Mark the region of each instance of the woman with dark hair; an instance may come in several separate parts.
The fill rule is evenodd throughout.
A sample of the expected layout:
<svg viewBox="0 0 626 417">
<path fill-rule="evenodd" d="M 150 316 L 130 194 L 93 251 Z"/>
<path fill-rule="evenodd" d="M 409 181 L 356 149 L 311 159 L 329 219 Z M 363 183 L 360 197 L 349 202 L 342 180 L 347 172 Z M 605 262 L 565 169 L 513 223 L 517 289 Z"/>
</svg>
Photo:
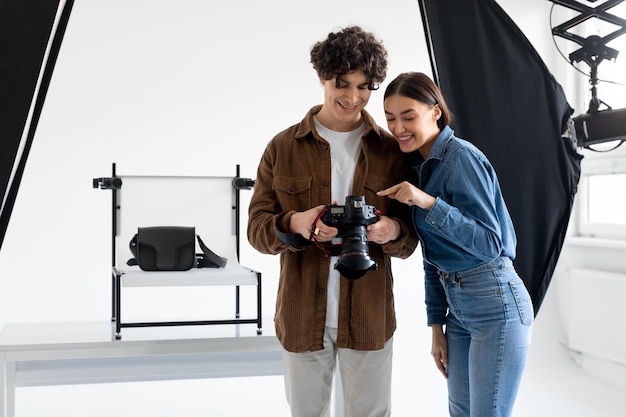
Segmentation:
<svg viewBox="0 0 626 417">
<path fill-rule="evenodd" d="M 389 129 L 398 142 L 402 151 L 408 154 L 413 170 L 410 179 L 377 193 L 411 206 L 413 222 L 422 244 L 428 326 L 432 327 L 432 354 L 438 368 L 447 379 L 450 416 L 455 417 L 502 417 L 511 415 L 529 349 L 534 314 L 530 296 L 512 263 L 516 253 L 516 237 L 513 225 L 502 195 L 495 170 L 482 152 L 469 142 L 457 137 L 449 126 L 452 116 L 439 89 L 429 77 L 422 73 L 402 73 L 388 85 L 384 95 L 384 108 Z"/>
</svg>

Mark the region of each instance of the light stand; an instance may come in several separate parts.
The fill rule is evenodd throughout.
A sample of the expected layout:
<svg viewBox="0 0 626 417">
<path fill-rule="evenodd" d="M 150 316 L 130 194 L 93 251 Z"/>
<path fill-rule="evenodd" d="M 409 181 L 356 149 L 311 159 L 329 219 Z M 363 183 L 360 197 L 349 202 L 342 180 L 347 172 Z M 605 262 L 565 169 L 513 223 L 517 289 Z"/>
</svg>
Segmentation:
<svg viewBox="0 0 626 417">
<path fill-rule="evenodd" d="M 570 62 L 577 62 L 584 61 L 590 68 L 591 99 L 586 113 L 573 118 L 574 139 L 577 145 L 589 149 L 590 145 L 607 142 L 621 141 L 616 147 L 626 141 L 626 109 L 613 110 L 610 106 L 599 98 L 597 93 L 598 75 L 598 65 L 605 60 L 615 60 L 620 52 L 607 46 L 608 42 L 626 33 L 626 21 L 606 11 L 625 0 L 609 0 L 596 7 L 590 7 L 573 0 L 549 0 L 554 3 L 563 6 L 580 13 L 579 15 L 551 29 L 553 34 L 579 44 L 582 47 L 569 55 Z M 585 38 L 567 31 L 570 29 L 592 18 L 596 18 L 619 27 L 620 28 L 603 37 L 595 35 Z M 605 109 L 600 109 L 601 105 L 605 105 Z M 593 3 L 597 0 L 588 0 Z"/>
</svg>

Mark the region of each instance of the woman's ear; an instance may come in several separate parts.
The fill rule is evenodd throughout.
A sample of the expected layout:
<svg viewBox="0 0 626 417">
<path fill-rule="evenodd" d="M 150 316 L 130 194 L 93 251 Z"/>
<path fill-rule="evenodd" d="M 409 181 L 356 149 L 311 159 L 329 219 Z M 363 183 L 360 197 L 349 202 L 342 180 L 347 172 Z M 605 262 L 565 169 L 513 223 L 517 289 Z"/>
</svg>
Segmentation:
<svg viewBox="0 0 626 417">
<path fill-rule="evenodd" d="M 433 119 L 435 120 L 439 120 L 440 116 L 441 118 L 442 112 L 440 106 L 437 104 L 436 103 L 433 107 Z"/>
</svg>

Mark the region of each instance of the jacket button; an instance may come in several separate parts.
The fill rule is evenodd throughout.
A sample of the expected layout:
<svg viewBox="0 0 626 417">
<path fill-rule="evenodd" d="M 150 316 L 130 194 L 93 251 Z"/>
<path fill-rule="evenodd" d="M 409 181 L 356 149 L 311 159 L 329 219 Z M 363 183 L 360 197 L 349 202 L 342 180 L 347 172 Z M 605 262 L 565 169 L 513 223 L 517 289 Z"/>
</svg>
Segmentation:
<svg viewBox="0 0 626 417">
<path fill-rule="evenodd" d="M 289 188 L 290 193 L 291 192 L 295 192 L 295 186 L 294 188 L 293 186 Z"/>
<path fill-rule="evenodd" d="M 321 184 L 326 187 L 329 186 L 329 182 L 327 181 L 325 181 Z"/>
</svg>

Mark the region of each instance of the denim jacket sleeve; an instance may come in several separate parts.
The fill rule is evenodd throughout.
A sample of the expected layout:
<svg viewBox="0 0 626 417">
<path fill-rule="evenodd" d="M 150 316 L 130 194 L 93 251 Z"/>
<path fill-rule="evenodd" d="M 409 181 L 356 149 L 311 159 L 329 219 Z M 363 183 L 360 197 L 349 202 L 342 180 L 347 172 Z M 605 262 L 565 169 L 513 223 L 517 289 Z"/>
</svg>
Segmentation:
<svg viewBox="0 0 626 417">
<path fill-rule="evenodd" d="M 432 227 L 436 229 L 441 236 L 450 243 L 466 251 L 480 260 L 489 261 L 500 255 L 502 251 L 502 233 L 498 216 L 498 211 L 495 201 L 499 192 L 495 172 L 485 157 L 465 147 L 461 147 L 455 152 L 448 165 L 446 174 L 445 189 L 442 195 L 437 197 L 434 205 L 426 216 L 426 222 Z"/>
<path fill-rule="evenodd" d="M 427 317 L 427 325 L 430 326 L 436 324 L 445 324 L 447 311 L 447 301 L 443 287 L 439 281 L 439 275 L 436 268 L 432 265 L 425 261 L 424 260 L 425 282 L 425 294 Z"/>
</svg>

